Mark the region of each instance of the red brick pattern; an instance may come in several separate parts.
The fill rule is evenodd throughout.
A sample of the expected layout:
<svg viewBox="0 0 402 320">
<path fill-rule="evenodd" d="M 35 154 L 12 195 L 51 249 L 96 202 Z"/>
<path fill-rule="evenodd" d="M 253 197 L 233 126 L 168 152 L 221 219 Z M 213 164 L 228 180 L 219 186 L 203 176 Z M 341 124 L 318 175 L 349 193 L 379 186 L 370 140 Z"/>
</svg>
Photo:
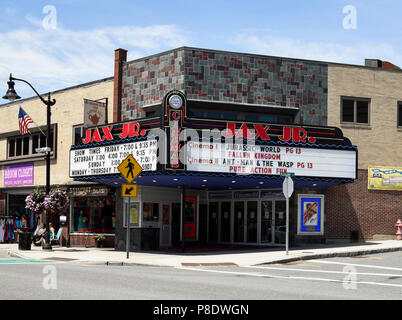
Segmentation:
<svg viewBox="0 0 402 320">
<path fill-rule="evenodd" d="M 94 236 L 90 235 L 89 237 L 86 235 L 70 235 L 70 245 L 73 246 L 81 246 L 94 247 L 96 246 L 94 238 Z M 105 236 L 104 245 L 105 243 L 104 247 L 114 247 L 114 241 L 115 237 L 113 236 Z"/>
<path fill-rule="evenodd" d="M 396 229 L 394 226 L 397 220 L 402 218 L 402 191 L 378 191 L 368 190 L 368 170 L 358 170 L 358 180 L 350 184 L 342 184 L 329 188 L 326 193 L 326 208 L 325 235 L 327 239 L 349 239 L 352 231 L 358 231 L 360 239 L 371 240 L 375 234 L 388 235 L 395 235 Z"/>
<path fill-rule="evenodd" d="M 122 77 L 122 66 L 123 62 L 126 62 L 127 58 L 127 50 L 121 49 L 115 49 L 114 74 L 114 87 L 113 110 L 113 122 L 119 122 L 121 119 L 121 110 L 122 90 L 122 85 L 121 81 Z"/>
</svg>

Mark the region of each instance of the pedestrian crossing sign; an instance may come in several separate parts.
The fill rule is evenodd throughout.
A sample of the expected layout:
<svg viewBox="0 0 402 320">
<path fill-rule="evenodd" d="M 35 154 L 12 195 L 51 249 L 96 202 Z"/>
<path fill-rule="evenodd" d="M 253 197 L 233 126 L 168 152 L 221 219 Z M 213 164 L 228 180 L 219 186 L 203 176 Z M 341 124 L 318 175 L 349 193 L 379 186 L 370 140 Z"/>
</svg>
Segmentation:
<svg viewBox="0 0 402 320">
<path fill-rule="evenodd" d="M 142 172 L 142 168 L 141 166 L 135 159 L 131 154 L 129 154 L 124 161 L 123 160 L 117 168 L 125 179 L 126 179 L 128 183 L 132 183 L 133 180 Z"/>
<path fill-rule="evenodd" d="M 137 197 L 137 185 L 133 184 L 122 184 L 122 197 Z"/>
</svg>

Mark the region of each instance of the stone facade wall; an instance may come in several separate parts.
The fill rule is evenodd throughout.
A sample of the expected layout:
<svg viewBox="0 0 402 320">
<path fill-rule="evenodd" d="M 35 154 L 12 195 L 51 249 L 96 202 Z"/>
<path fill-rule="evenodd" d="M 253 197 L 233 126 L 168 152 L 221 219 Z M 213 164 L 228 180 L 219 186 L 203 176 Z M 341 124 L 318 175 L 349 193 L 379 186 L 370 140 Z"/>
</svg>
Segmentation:
<svg viewBox="0 0 402 320">
<path fill-rule="evenodd" d="M 299 108 L 301 124 L 327 125 L 327 113 L 328 71 L 327 64 L 322 63 L 237 53 L 188 48 L 184 47 L 143 59 L 125 63 L 123 67 L 123 86 L 122 119 L 130 119 L 143 116 L 142 107 L 149 105 L 160 103 L 164 95 L 172 89 L 181 90 L 186 94 L 188 99 L 209 101 L 213 101 Z"/>
</svg>

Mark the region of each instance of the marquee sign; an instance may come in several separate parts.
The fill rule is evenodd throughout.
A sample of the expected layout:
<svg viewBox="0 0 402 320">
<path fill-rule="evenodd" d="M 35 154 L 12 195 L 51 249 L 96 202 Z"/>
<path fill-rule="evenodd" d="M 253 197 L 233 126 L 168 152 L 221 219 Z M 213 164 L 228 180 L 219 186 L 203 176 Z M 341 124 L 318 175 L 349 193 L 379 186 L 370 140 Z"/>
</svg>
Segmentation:
<svg viewBox="0 0 402 320">
<path fill-rule="evenodd" d="M 162 104 L 162 113 L 164 116 L 164 121 L 165 137 L 167 144 L 167 160 L 165 164 L 165 170 L 184 170 L 185 166 L 180 159 L 180 152 L 183 147 L 183 141 L 180 141 L 180 136 L 182 129 L 186 127 L 185 123 L 186 107 L 187 101 L 185 96 L 181 91 L 173 90 L 166 95 Z"/>
<path fill-rule="evenodd" d="M 89 128 L 85 130 L 84 136 L 82 139 L 82 144 L 89 145 L 95 143 L 119 141 L 126 139 L 135 138 L 146 137 L 149 129 L 156 127 L 160 125 L 160 118 L 149 118 L 139 120 L 113 124 Z"/>
<path fill-rule="evenodd" d="M 245 175 L 279 175 L 285 172 L 293 172 L 297 177 L 357 179 L 357 150 L 339 128 L 333 127 L 308 126 L 292 124 L 282 124 L 219 120 L 187 117 L 187 97 L 180 91 L 174 90 L 167 93 L 162 102 L 159 116 L 88 128 L 82 140 L 82 145 L 73 146 L 70 152 L 70 177 L 117 174 L 116 166 L 127 156 L 129 151 L 135 150 L 138 154 L 133 154 L 145 171 L 162 171 L 203 172 Z M 152 132 L 152 136 L 147 136 L 153 128 L 160 129 Z M 193 106 L 197 107 L 197 102 L 192 101 Z M 210 135 L 205 137 L 205 131 Z"/>
<path fill-rule="evenodd" d="M 222 138 L 228 139 L 252 139 L 260 143 L 269 142 L 289 143 L 300 144 L 307 144 L 311 146 L 327 145 L 340 145 L 351 146 L 351 142 L 348 138 L 344 137 L 342 132 L 339 128 L 333 127 L 304 126 L 298 125 L 269 124 L 265 123 L 226 122 L 226 121 L 193 119 L 188 118 L 188 126 L 197 130 L 214 129 L 220 130 Z"/>
<path fill-rule="evenodd" d="M 193 171 L 210 172 L 233 173 L 238 174 L 279 175 L 284 172 L 292 172 L 297 176 L 312 177 L 343 178 L 356 179 L 356 154 L 355 150 L 338 150 L 307 148 L 260 145 L 209 143 L 188 142 L 187 145 L 187 171 Z"/>
<path fill-rule="evenodd" d="M 144 171 L 155 171 L 157 168 L 157 140 L 147 140 L 145 141 L 119 144 L 90 148 L 70 150 L 70 177 L 77 177 L 99 175 L 119 174 L 117 167 L 128 155 L 133 154 Z"/>
</svg>

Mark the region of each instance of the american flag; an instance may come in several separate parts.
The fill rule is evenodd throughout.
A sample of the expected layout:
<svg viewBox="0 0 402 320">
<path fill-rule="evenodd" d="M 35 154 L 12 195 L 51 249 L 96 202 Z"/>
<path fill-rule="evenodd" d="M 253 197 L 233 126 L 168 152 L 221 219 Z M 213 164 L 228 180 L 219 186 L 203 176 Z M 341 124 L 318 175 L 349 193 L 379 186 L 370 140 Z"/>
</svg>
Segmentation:
<svg viewBox="0 0 402 320">
<path fill-rule="evenodd" d="M 26 112 L 20 107 L 19 112 L 19 126 L 21 135 L 27 134 L 31 134 L 29 130 L 28 129 L 28 125 L 33 122 L 32 120 Z"/>
</svg>

